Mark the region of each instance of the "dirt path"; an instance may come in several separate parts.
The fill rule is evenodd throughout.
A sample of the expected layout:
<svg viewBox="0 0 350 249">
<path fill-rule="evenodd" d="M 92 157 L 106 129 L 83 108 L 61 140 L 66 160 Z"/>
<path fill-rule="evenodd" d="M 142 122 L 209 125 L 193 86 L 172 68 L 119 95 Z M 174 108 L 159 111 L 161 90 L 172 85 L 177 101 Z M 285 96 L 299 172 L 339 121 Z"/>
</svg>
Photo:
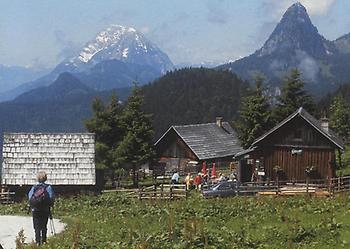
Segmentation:
<svg viewBox="0 0 350 249">
<path fill-rule="evenodd" d="M 32 222 L 32 217 L 16 216 L 0 216 L 0 245 L 5 249 L 15 249 L 15 240 L 18 233 L 23 227 L 24 231 L 24 234 L 26 238 L 26 242 L 31 242 L 34 238 L 34 232 Z M 54 226 L 56 233 L 63 231 L 65 224 L 54 218 Z M 48 236 L 52 236 L 51 233 L 50 223 L 48 223 Z"/>
</svg>

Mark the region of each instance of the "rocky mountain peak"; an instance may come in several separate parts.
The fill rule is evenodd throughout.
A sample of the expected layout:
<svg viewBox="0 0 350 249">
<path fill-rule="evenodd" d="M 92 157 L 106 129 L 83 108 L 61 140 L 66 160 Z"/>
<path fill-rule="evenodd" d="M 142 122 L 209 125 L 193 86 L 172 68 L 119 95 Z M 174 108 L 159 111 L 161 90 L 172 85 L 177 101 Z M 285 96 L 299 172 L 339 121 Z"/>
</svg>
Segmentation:
<svg viewBox="0 0 350 249">
<path fill-rule="evenodd" d="M 287 9 L 279 22 L 262 47 L 250 55 L 233 62 L 218 67 L 221 69 L 230 70 L 245 79 L 252 80 L 256 74 L 261 74 L 267 77 L 270 85 L 275 87 L 276 91 L 271 94 L 277 94 L 285 76 L 294 68 L 298 68 L 302 75 L 303 80 L 308 83 L 307 88 L 312 91 L 315 95 L 319 95 L 326 91 L 334 90 L 334 86 L 348 81 L 350 72 L 348 70 L 350 62 L 350 34 L 345 35 L 333 41 L 326 40 L 312 23 L 306 9 L 302 4 L 298 2 L 292 5 Z"/>
<path fill-rule="evenodd" d="M 269 38 L 261 49 L 256 52 L 258 56 L 270 55 L 276 53 L 291 54 L 295 54 L 296 51 L 300 51 L 316 58 L 322 57 L 331 52 L 327 45 L 327 41 L 319 34 L 317 28 L 312 23 L 306 9 L 302 4 L 298 2 L 289 7 Z"/>
<path fill-rule="evenodd" d="M 299 2 L 297 2 L 295 3 L 289 7 L 285 13 L 285 15 L 288 14 L 294 13 L 300 15 L 304 15 L 308 16 L 306 8 Z"/>
<path fill-rule="evenodd" d="M 137 32 L 134 28 L 130 27 L 126 27 L 118 25 L 112 25 L 105 30 L 100 32 L 95 38 L 95 39 L 86 44 L 86 45 L 80 53 L 78 57 L 80 61 L 87 63 L 92 59 L 94 55 L 105 49 L 107 49 L 112 46 L 116 46 L 120 49 L 121 57 L 126 58 L 128 57 L 128 52 L 130 45 L 135 45 L 146 52 L 147 52 L 147 46 L 149 42 L 141 33 Z M 118 57 L 115 54 L 114 57 Z M 108 58 L 111 59 L 116 59 L 114 58 Z"/>
<path fill-rule="evenodd" d="M 85 44 L 85 45 L 77 55 L 67 59 L 56 67 L 55 72 L 58 74 L 65 71 L 72 72 L 81 72 L 91 68 L 97 64 L 109 60 L 119 60 L 123 62 L 150 66 L 158 70 L 162 74 L 173 69 L 173 65 L 167 55 L 163 52 L 152 42 L 145 37 L 142 33 L 131 27 L 127 27 L 119 25 L 110 25 L 109 27 L 99 33 L 90 41 Z"/>
</svg>

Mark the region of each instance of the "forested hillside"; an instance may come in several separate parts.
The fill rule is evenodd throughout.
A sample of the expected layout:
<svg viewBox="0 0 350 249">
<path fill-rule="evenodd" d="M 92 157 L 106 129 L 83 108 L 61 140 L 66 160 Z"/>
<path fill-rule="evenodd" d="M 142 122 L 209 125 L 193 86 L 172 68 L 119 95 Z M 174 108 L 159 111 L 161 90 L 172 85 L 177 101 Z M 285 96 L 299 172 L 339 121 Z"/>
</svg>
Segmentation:
<svg viewBox="0 0 350 249">
<path fill-rule="evenodd" d="M 227 71 L 218 71 L 213 69 L 199 68 L 186 68 L 167 73 L 166 75 L 150 84 L 143 87 L 143 92 L 145 99 L 145 111 L 153 114 L 153 122 L 157 138 L 172 125 L 181 124 L 188 124 L 214 122 L 217 116 L 221 116 L 227 121 L 232 121 L 237 115 L 237 111 L 241 101 L 241 97 L 246 94 L 249 86 L 248 82 L 243 81 L 233 74 Z"/>
<path fill-rule="evenodd" d="M 98 92 L 86 86 L 69 73 L 63 73 L 59 77 L 52 85 L 32 90 L 19 96 L 13 101 L 0 103 L 0 114 L 1 118 L 0 127 L 0 132 L 27 132 L 31 131 L 38 132 L 80 132 L 84 130 L 82 120 L 88 118 L 92 115 L 92 111 L 91 107 L 93 99 L 98 96 L 104 100 L 108 99 L 112 91 Z M 125 99 L 131 89 L 122 89 L 116 92 Z"/>
<path fill-rule="evenodd" d="M 325 96 L 319 101 L 318 108 L 319 114 L 320 112 L 322 116 L 323 115 L 329 116 L 329 108 L 335 96 L 342 96 L 346 102 L 350 104 L 350 83 L 349 83 L 341 85 L 335 92 L 330 93 Z"/>
</svg>

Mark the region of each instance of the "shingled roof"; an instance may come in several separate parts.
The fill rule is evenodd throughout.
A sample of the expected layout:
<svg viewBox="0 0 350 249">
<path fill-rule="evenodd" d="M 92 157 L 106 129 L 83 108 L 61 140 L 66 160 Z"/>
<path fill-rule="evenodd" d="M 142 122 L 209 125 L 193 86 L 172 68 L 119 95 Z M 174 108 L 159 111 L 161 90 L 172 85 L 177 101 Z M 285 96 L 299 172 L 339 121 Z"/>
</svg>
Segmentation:
<svg viewBox="0 0 350 249">
<path fill-rule="evenodd" d="M 335 132 L 330 129 L 328 129 L 328 131 L 324 130 L 321 126 L 321 122 L 320 121 L 316 119 L 304 109 L 301 107 L 272 129 L 254 141 L 251 146 L 252 147 L 256 146 L 261 140 L 263 140 L 271 134 L 273 133 L 281 127 L 295 118 L 295 117 L 300 116 L 326 138 L 337 147 L 342 150 L 344 149 L 344 143 L 341 138 L 338 137 L 335 133 Z"/>
<path fill-rule="evenodd" d="M 187 125 L 183 125 L 171 126 L 168 130 L 155 144 L 156 146 L 165 137 L 172 131 L 174 131 L 192 151 L 198 158 L 199 160 L 203 160 L 233 156 L 238 152 L 242 150 L 239 141 L 235 132 L 227 122 L 223 122 L 221 127 L 214 123 L 201 124 Z"/>
</svg>

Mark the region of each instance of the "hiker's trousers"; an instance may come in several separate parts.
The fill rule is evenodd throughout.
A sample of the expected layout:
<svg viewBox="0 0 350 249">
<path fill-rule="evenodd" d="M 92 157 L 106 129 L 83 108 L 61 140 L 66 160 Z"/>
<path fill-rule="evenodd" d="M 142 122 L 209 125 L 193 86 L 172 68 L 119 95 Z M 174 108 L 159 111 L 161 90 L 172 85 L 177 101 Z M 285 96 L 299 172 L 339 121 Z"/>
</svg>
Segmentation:
<svg viewBox="0 0 350 249">
<path fill-rule="evenodd" d="M 33 224 L 35 232 L 35 237 L 36 243 L 40 245 L 45 242 L 46 242 L 47 236 L 47 225 L 50 212 L 44 211 L 34 211 L 32 212 L 33 216 Z"/>
</svg>

